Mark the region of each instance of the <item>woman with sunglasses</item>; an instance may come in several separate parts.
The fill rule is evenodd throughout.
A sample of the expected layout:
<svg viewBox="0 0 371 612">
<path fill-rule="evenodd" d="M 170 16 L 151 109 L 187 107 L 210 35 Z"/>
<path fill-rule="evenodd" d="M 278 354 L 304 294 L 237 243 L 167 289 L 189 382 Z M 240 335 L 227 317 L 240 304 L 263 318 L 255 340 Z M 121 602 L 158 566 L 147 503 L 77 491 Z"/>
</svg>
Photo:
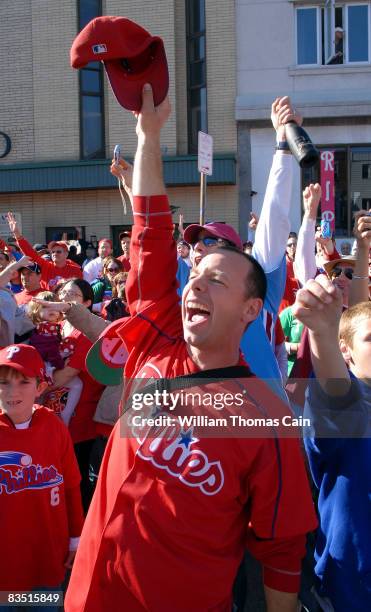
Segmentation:
<svg viewBox="0 0 371 612">
<path fill-rule="evenodd" d="M 114 321 L 130 315 L 127 309 L 127 301 L 125 289 L 128 272 L 124 271 L 119 273 L 113 278 L 112 285 L 112 298 L 109 302 L 104 302 L 102 309 L 102 317 L 108 321 Z"/>
<path fill-rule="evenodd" d="M 102 273 L 99 279 L 98 279 L 92 283 L 92 287 L 94 295 L 93 310 L 94 312 L 101 313 L 103 305 L 103 302 L 109 302 L 112 298 L 112 283 L 114 278 L 119 272 L 123 271 L 123 264 L 116 258 L 110 255 L 103 260 L 103 266 Z"/>
</svg>

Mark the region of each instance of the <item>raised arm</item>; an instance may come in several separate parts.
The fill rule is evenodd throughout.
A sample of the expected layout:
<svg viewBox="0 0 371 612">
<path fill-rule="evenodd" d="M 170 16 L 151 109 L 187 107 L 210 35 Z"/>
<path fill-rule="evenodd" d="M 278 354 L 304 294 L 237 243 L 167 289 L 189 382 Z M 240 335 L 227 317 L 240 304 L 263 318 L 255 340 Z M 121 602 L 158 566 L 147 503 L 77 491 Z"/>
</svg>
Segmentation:
<svg viewBox="0 0 371 612">
<path fill-rule="evenodd" d="M 315 227 L 318 207 L 321 197 L 321 186 L 317 183 L 308 185 L 303 192 L 303 201 L 304 213 L 302 223 L 299 232 L 294 264 L 295 276 L 303 286 L 310 278 L 315 278 L 317 270 L 315 255 Z"/>
<path fill-rule="evenodd" d="M 0 287 L 4 288 L 9 282 L 14 271 L 28 266 L 31 262 L 29 257 L 24 256 L 18 260 L 10 263 L 4 270 L 0 272 Z"/>
<path fill-rule="evenodd" d="M 160 142 L 161 129 L 168 119 L 170 112 L 170 105 L 167 97 L 158 107 L 154 106 L 151 86 L 146 85 L 143 90 L 143 103 L 141 111 L 138 116 L 137 129 L 138 142 L 134 165 L 133 180 L 133 211 L 134 221 L 130 249 L 131 268 L 126 285 L 126 292 L 130 314 L 135 315 L 151 305 L 159 305 L 157 310 L 177 308 L 178 301 L 176 276 L 177 262 L 175 243 L 173 239 L 173 224 L 163 178 Z"/>
<path fill-rule="evenodd" d="M 279 267 L 285 253 L 286 243 L 290 228 L 289 214 L 291 199 L 293 164 L 291 151 L 276 151 L 269 177 L 259 222 L 257 226 L 253 251 L 253 255 L 259 262 L 266 273 L 271 272 Z M 285 125 L 288 121 L 294 121 L 301 125 L 302 119 L 295 112 L 288 97 L 275 99 L 272 105 L 271 119 L 276 132 L 277 142 L 286 142 Z"/>
<path fill-rule="evenodd" d="M 8 212 L 7 218 L 10 230 L 13 234 L 23 254 L 27 256 L 40 266 L 41 270 L 43 270 L 53 265 L 44 259 L 35 251 L 31 245 L 21 234 L 16 220 L 12 212 Z"/>
<path fill-rule="evenodd" d="M 371 236 L 371 213 L 361 210 L 355 214 L 354 233 L 357 243 L 357 257 L 352 280 L 349 291 L 349 298 L 348 302 L 350 307 L 360 302 L 369 301 L 369 255 Z"/>
</svg>

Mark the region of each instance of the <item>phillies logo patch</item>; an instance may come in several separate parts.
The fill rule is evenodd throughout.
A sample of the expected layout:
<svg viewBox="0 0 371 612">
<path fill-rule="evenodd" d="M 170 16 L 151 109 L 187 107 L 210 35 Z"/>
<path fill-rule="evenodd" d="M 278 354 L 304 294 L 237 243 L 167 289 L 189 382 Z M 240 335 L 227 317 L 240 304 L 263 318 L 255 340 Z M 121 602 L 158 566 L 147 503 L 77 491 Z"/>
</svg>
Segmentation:
<svg viewBox="0 0 371 612">
<path fill-rule="evenodd" d="M 19 352 L 20 352 L 20 348 L 14 345 L 10 345 L 6 350 L 8 360 L 12 360 L 13 356 Z"/>
<path fill-rule="evenodd" d="M 27 490 L 42 489 L 54 487 L 63 483 L 63 477 L 53 465 L 46 467 L 33 463 L 31 455 L 26 453 L 9 451 L 7 452 L 0 452 L 0 494 L 11 494 Z"/>
</svg>

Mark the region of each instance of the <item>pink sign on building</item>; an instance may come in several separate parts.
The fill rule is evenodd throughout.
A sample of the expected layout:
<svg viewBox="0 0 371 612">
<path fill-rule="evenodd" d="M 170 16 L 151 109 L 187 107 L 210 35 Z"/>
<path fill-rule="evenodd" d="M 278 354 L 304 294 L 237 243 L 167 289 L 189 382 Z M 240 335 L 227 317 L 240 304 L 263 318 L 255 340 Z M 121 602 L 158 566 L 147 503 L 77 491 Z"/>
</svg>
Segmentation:
<svg viewBox="0 0 371 612">
<path fill-rule="evenodd" d="M 321 219 L 330 223 L 330 226 L 332 233 L 335 229 L 335 195 L 334 172 L 334 151 L 328 150 L 323 150 L 320 155 L 320 176 L 322 193 L 321 204 Z"/>
</svg>

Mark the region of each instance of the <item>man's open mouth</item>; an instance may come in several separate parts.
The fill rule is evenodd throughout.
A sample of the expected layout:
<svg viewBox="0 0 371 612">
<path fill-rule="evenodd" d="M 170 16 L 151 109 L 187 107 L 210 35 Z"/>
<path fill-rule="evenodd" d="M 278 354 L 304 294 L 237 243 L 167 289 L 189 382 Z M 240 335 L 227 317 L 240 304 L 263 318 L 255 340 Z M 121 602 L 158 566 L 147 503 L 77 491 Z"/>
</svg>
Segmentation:
<svg viewBox="0 0 371 612">
<path fill-rule="evenodd" d="M 200 303 L 195 301 L 191 301 L 186 304 L 187 321 L 191 323 L 199 323 L 204 322 L 208 319 L 210 315 L 210 311 L 207 307 Z"/>
</svg>

